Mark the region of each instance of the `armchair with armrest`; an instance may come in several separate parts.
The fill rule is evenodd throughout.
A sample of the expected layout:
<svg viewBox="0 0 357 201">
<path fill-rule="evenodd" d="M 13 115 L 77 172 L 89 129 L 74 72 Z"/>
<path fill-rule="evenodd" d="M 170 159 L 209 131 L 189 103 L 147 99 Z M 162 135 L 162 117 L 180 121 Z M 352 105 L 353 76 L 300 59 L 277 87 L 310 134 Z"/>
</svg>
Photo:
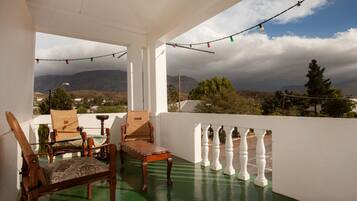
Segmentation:
<svg viewBox="0 0 357 201">
<path fill-rule="evenodd" d="M 73 158 L 66 160 L 61 160 L 41 166 L 39 162 L 38 157 L 33 151 L 18 122 L 12 113 L 6 111 L 6 117 L 9 125 L 21 147 L 23 160 L 21 172 L 21 200 L 26 201 L 37 201 L 40 196 L 48 193 L 57 191 L 75 186 L 87 184 L 88 188 L 87 194 L 89 199 L 91 198 L 91 192 L 90 183 L 101 180 L 108 180 L 110 187 L 110 201 L 115 201 L 116 179 L 116 165 L 115 160 L 116 150 L 116 146 L 112 144 L 109 144 L 98 147 L 89 147 L 88 154 L 91 156 L 94 150 L 106 147 L 108 151 L 108 163 L 104 163 L 92 157 L 82 157 Z"/>
<path fill-rule="evenodd" d="M 79 124 L 76 110 L 55 110 L 51 109 L 51 117 L 52 127 L 53 131 L 50 133 L 50 137 L 51 141 L 48 147 L 49 163 L 53 162 L 53 157 L 59 155 L 74 151 L 79 152 L 79 150 L 83 156 L 85 148 L 87 145 L 87 140 L 89 136 L 84 131 L 83 127 L 80 127 Z M 110 132 L 107 127 L 104 142 L 98 142 L 94 139 L 94 144 L 97 146 L 110 143 Z M 55 142 L 62 141 L 59 143 Z M 103 149 L 100 151 L 103 152 Z"/>
</svg>

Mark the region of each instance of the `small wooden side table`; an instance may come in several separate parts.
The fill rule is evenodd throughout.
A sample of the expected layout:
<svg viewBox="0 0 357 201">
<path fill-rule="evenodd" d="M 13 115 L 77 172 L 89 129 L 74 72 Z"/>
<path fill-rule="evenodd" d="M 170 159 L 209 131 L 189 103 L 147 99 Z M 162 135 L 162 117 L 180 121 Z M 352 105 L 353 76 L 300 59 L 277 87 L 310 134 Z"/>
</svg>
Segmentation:
<svg viewBox="0 0 357 201">
<path fill-rule="evenodd" d="M 124 168 L 124 157 L 125 153 L 126 153 L 132 156 L 141 160 L 142 170 L 143 181 L 143 185 L 142 190 L 145 191 L 147 190 L 147 166 L 149 162 L 153 162 L 163 160 L 167 160 L 167 183 L 168 185 L 172 185 L 171 176 L 172 160 L 172 156 L 170 152 L 166 149 L 162 147 L 157 146 L 151 143 L 144 141 L 128 141 L 126 142 L 122 142 L 120 145 L 120 156 L 121 160 L 122 168 Z"/>
</svg>

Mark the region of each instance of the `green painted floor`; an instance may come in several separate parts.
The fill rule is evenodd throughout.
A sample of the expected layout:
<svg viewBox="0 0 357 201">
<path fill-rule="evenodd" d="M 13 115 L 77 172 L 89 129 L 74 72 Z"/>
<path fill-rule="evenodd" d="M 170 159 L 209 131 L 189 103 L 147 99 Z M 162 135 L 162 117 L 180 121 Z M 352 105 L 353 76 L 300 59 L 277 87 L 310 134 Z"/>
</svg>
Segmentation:
<svg viewBox="0 0 357 201">
<path fill-rule="evenodd" d="M 178 158 L 174 158 L 172 173 L 173 187 L 166 187 L 166 162 L 151 163 L 148 167 L 149 174 L 148 179 L 148 191 L 145 193 L 140 191 L 142 183 L 141 178 L 141 173 L 140 162 L 134 159 L 130 159 L 126 161 L 124 175 L 119 172 L 120 165 L 118 161 L 116 200 L 127 201 L 211 201 L 241 200 L 242 201 L 253 201 L 257 200 L 264 201 L 287 201 L 292 199 L 273 193 L 271 189 L 271 184 L 264 188 L 258 187 L 253 184 L 253 180 L 246 182 L 241 181 L 232 176 L 231 177 L 223 175 L 222 171 L 216 172 L 210 171 L 208 167 L 204 169 L 197 165 L 190 163 Z M 64 201 L 69 200 L 78 201 L 82 201 L 86 200 L 86 188 L 83 186 L 80 186 L 47 195 L 41 198 L 40 201 Z M 109 200 L 109 193 L 107 183 L 103 181 L 94 184 L 93 191 L 93 201 L 102 201 Z"/>
</svg>

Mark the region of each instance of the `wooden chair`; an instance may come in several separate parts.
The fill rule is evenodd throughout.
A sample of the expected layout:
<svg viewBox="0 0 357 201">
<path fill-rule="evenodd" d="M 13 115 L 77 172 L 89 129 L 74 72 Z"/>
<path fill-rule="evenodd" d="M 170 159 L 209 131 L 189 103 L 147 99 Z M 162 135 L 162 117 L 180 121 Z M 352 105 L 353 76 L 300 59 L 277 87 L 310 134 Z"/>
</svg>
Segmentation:
<svg viewBox="0 0 357 201">
<path fill-rule="evenodd" d="M 50 134 L 51 141 L 48 147 L 49 163 L 53 162 L 53 157 L 55 156 L 64 154 L 68 152 L 81 151 L 82 155 L 85 149 L 88 136 L 85 131 L 84 133 L 83 127 L 79 127 L 79 124 L 76 110 L 55 110 L 51 109 L 51 118 L 53 131 Z M 106 138 L 104 142 L 100 144 L 95 142 L 95 146 L 98 146 L 110 143 L 110 132 L 108 128 L 106 130 Z M 102 154 L 103 153 L 104 149 L 101 149 Z M 55 143 L 59 141 L 62 143 Z"/>
<path fill-rule="evenodd" d="M 172 156 L 168 150 L 162 147 L 156 146 L 153 144 L 154 140 L 153 133 L 154 129 L 153 125 L 149 122 L 149 112 L 145 111 L 129 111 L 127 114 L 127 119 L 126 123 L 121 126 L 121 133 L 120 154 L 122 169 L 123 171 L 124 165 L 124 158 L 126 153 L 141 160 L 142 167 L 143 185 L 142 190 L 145 191 L 147 190 L 147 163 L 162 160 L 167 160 L 167 184 L 170 185 L 172 184 L 171 178 Z"/>
<path fill-rule="evenodd" d="M 94 148 L 93 149 L 98 149 L 104 147 L 108 147 L 110 159 L 108 164 L 101 162 L 91 157 L 86 157 L 74 158 L 66 160 L 61 160 L 42 166 L 39 163 L 38 157 L 33 151 L 18 122 L 12 113 L 6 111 L 6 117 L 9 125 L 22 149 L 23 162 L 21 172 L 22 181 L 21 182 L 21 201 L 36 201 L 41 196 L 47 193 L 57 191 L 79 185 L 88 184 L 101 180 L 108 180 L 110 187 L 110 201 L 115 201 L 116 179 L 116 146 L 112 144 Z M 88 185 L 88 190 L 87 194 L 89 199 L 91 198 L 91 192 L 90 185 Z M 92 147 L 87 152 L 93 153 Z M 91 153 L 90 156 L 94 156 Z"/>
</svg>

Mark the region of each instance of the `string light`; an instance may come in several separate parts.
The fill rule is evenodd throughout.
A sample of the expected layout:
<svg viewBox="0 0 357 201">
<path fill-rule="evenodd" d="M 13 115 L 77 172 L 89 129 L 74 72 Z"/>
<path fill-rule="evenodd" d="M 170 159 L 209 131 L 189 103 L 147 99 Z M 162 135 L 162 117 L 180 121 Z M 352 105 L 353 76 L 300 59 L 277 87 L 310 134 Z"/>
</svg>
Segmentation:
<svg viewBox="0 0 357 201">
<path fill-rule="evenodd" d="M 230 36 L 230 41 L 233 42 L 234 42 L 234 40 L 233 36 Z"/>
<path fill-rule="evenodd" d="M 263 24 L 259 24 L 259 31 L 262 33 L 264 33 L 264 29 L 265 31 Z"/>
<path fill-rule="evenodd" d="M 178 47 L 179 46 L 185 46 L 191 48 L 194 46 L 204 45 L 208 45 L 206 46 L 210 48 L 212 43 L 228 39 L 230 39 L 231 42 L 235 41 L 234 40 L 233 37 L 244 33 L 254 29 L 258 27 L 260 31 L 264 31 L 264 24 L 276 18 L 290 10 L 296 7 L 300 7 L 305 0 L 300 0 L 302 1 L 299 1 L 295 4 L 277 14 L 255 25 L 238 32 L 235 33 L 228 36 L 223 37 L 208 41 L 192 43 L 176 43 Z M 167 43 L 170 45 L 172 45 L 172 43 Z"/>
<path fill-rule="evenodd" d="M 70 61 L 74 61 L 89 60 L 92 62 L 97 58 L 109 57 L 110 56 L 115 58 L 116 55 L 121 55 L 121 56 L 117 58 L 119 58 L 126 54 L 128 52 L 126 50 L 122 51 L 121 51 L 109 54 L 102 55 L 89 57 L 77 58 L 58 59 L 46 59 L 36 58 L 35 60 L 37 64 L 41 61 L 58 62 L 66 62 L 64 63 L 69 64 Z"/>
</svg>

